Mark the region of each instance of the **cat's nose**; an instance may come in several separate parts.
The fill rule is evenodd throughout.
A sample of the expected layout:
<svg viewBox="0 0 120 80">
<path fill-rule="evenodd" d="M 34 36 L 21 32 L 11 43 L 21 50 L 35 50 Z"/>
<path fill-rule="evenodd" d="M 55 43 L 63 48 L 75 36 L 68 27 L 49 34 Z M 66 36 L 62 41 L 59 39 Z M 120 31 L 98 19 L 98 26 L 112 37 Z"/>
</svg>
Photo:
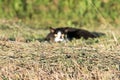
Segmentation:
<svg viewBox="0 0 120 80">
<path fill-rule="evenodd" d="M 64 39 L 62 38 L 64 37 L 60 36 L 61 39 Z"/>
</svg>

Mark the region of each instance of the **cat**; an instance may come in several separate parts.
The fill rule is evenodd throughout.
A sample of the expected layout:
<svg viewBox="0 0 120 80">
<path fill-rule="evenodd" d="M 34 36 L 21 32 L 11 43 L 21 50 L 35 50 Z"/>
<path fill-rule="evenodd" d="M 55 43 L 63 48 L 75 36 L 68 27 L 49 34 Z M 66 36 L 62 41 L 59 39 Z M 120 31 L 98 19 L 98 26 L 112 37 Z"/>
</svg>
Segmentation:
<svg viewBox="0 0 120 80">
<path fill-rule="evenodd" d="M 50 33 L 46 36 L 45 40 L 55 42 L 61 42 L 69 40 L 70 41 L 74 39 L 74 38 L 77 39 L 83 38 L 85 39 L 92 38 L 96 38 L 106 34 L 98 32 L 92 32 L 82 29 L 67 27 L 54 28 L 50 27 Z"/>
</svg>

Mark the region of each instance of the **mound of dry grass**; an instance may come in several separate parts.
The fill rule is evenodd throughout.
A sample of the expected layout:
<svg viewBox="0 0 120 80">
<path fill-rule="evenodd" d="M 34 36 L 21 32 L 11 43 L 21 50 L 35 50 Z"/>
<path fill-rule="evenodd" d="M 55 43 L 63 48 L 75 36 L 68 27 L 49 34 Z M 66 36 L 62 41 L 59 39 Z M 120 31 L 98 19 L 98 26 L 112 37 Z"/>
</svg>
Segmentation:
<svg viewBox="0 0 120 80">
<path fill-rule="evenodd" d="M 14 41 L 0 41 L 0 67 L 0 78 L 4 80 L 12 80 L 17 79 L 30 80 L 81 80 L 119 80 L 120 78 L 120 48 L 119 50 L 120 45 L 115 43 L 114 41 L 109 40 L 107 44 L 106 43 L 105 45 L 106 41 L 104 41 L 96 43 L 88 44 L 86 40 L 86 42 L 79 40 L 75 41 L 66 43 L 56 43 L 40 42 L 36 41 L 27 43 Z"/>
<path fill-rule="evenodd" d="M 120 35 L 119 28 L 111 27 L 108 28 L 104 26 L 102 28 L 97 28 L 98 32 L 100 29 L 101 31 L 106 33 L 106 36 L 100 37 L 102 38 L 97 38 L 93 40 L 92 39 L 86 40 L 81 39 L 79 40 L 74 40 L 70 42 L 64 43 L 51 43 L 43 41 L 43 42 L 37 40 L 38 36 L 40 36 L 39 34 L 41 33 L 45 35 L 48 32 L 44 32 L 47 30 L 39 30 L 29 29 L 28 27 L 24 27 L 20 24 L 19 27 L 14 27 L 15 25 L 11 24 L 13 25 L 9 27 L 9 25 L 7 26 L 11 29 L 6 29 L 1 26 L 0 27 L 1 28 L 0 33 L 1 38 L 0 41 L 0 79 L 3 80 L 120 80 Z M 20 38 L 19 32 L 25 40 L 30 38 L 31 39 L 36 38 L 36 39 L 29 42 L 16 40 L 16 39 L 11 41 L 10 38 L 12 38 L 11 35 L 15 38 L 17 37 Z M 14 33 L 17 29 L 17 33 L 19 34 Z M 33 35 L 34 36 L 30 37 L 32 33 Z M 9 22 L 5 24 L 5 25 L 9 24 Z M 36 31 L 41 31 L 40 33 L 38 32 Z M 23 34 L 21 31 L 24 31 Z M 20 28 L 20 31 L 19 30 L 18 28 Z M 3 35 L 6 34 L 7 36 Z M 27 34 L 29 35 L 24 35 Z"/>
</svg>

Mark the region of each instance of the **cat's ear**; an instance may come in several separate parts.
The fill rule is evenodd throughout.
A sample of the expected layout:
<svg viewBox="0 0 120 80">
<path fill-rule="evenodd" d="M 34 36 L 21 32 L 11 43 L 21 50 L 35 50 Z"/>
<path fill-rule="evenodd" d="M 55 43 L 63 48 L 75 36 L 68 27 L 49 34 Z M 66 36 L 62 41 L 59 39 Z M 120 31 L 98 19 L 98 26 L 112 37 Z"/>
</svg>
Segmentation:
<svg viewBox="0 0 120 80">
<path fill-rule="evenodd" d="M 68 31 L 68 29 L 65 29 L 65 33 L 69 32 Z"/>
<path fill-rule="evenodd" d="M 69 29 L 67 26 L 65 29 L 65 33 L 66 33 L 70 30 Z"/>
<path fill-rule="evenodd" d="M 49 31 L 53 33 L 55 30 L 54 28 L 50 27 L 49 29 L 51 30 Z"/>
</svg>

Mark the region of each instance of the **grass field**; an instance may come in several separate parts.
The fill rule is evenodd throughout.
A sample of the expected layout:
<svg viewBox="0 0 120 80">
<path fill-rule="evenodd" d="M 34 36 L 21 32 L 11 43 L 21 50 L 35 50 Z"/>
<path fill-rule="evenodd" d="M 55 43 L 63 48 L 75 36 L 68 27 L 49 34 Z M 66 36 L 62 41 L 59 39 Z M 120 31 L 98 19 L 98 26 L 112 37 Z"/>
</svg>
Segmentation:
<svg viewBox="0 0 120 80">
<path fill-rule="evenodd" d="M 120 0 L 0 0 L 0 80 L 120 80 L 120 4 L 119 6 Z M 62 43 L 50 43 L 44 40 L 45 36 L 49 33 L 48 27 L 56 27 L 65 26 L 69 26 L 75 28 L 80 28 L 85 29 L 91 31 L 101 32 L 107 34 L 99 38 L 86 40 L 82 39 L 74 40 L 70 42 Z"/>
<path fill-rule="evenodd" d="M 89 26 L 84 26 L 80 28 L 86 29 L 90 31 L 95 31 L 102 32 L 106 34 L 107 35 L 99 38 L 86 40 L 83 39 L 75 40 L 65 43 L 51 43 L 44 41 L 43 40 L 43 39 L 47 34 L 50 31 L 47 29 L 38 29 L 30 27 L 29 26 L 18 22 L 14 22 L 10 20 L 0 20 L 0 72 L 0 80 L 120 80 L 120 31 L 120 27 L 116 27 L 108 24 L 100 25 L 97 27 L 91 26 L 89 29 Z"/>
</svg>

